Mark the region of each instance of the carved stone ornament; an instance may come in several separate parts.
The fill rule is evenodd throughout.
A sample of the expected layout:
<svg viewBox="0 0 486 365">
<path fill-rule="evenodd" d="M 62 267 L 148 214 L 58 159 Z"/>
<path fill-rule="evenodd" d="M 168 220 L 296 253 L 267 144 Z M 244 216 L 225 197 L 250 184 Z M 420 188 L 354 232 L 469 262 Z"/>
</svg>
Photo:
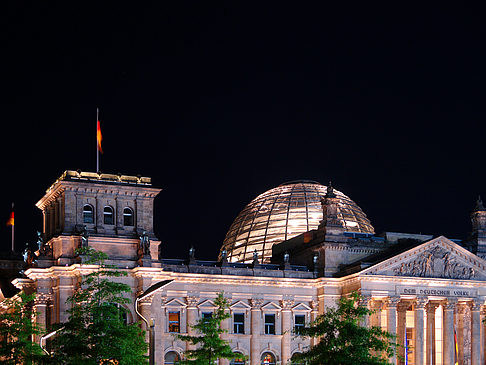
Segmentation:
<svg viewBox="0 0 486 365">
<path fill-rule="evenodd" d="M 459 262 L 445 249 L 439 246 L 436 246 L 424 252 L 418 257 L 412 260 L 403 263 L 398 267 L 394 269 L 394 274 L 403 276 L 426 277 L 456 279 L 471 279 L 475 278 L 476 274 L 473 268 L 464 266 L 463 264 Z"/>
</svg>

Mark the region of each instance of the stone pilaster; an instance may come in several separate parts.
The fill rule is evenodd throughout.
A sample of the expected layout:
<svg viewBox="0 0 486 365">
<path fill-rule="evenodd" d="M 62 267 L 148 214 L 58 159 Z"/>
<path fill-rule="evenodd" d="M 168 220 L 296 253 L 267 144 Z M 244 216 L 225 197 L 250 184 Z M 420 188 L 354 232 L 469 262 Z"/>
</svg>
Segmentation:
<svg viewBox="0 0 486 365">
<path fill-rule="evenodd" d="M 372 297 L 371 299 L 371 295 L 362 295 L 360 300 L 359 305 L 364 308 L 369 309 L 369 307 Z M 361 322 L 361 325 L 364 327 L 369 327 L 370 323 L 370 317 L 368 314 L 364 316 Z"/>
<path fill-rule="evenodd" d="M 196 324 L 198 312 L 197 304 L 199 303 L 199 298 L 196 296 L 188 296 L 187 298 L 186 296 L 187 309 L 186 307 L 187 313 L 187 325 L 187 329 L 186 331 L 189 336 L 193 336 L 196 334 L 194 329 L 191 327 Z M 186 344 L 186 350 L 194 350 L 195 348 L 196 347 L 188 342 Z"/>
<path fill-rule="evenodd" d="M 286 364 L 290 361 L 291 355 L 291 345 L 292 323 L 292 313 L 291 309 L 294 303 L 294 301 L 290 299 L 285 299 L 281 301 L 282 310 L 281 313 L 281 331 L 282 335 L 281 340 L 281 358 L 282 364 Z"/>
<path fill-rule="evenodd" d="M 250 350 L 250 365 L 260 365 L 260 360 L 259 356 L 260 354 L 260 345 L 261 323 L 261 308 L 263 304 L 263 299 L 251 299 L 251 327 Z"/>
</svg>

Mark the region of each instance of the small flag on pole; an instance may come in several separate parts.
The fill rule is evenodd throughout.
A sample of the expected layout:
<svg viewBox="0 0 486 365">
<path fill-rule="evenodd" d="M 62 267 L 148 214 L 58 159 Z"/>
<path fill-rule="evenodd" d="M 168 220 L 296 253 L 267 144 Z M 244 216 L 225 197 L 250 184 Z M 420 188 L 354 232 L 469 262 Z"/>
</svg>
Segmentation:
<svg viewBox="0 0 486 365">
<path fill-rule="evenodd" d="M 103 153 L 102 146 L 101 148 L 102 137 L 100 125 L 100 121 L 98 119 L 97 124 L 97 144 L 99 152 Z"/>
<path fill-rule="evenodd" d="M 9 218 L 7 222 L 7 226 L 14 226 L 14 212 L 12 209 L 12 211 Z"/>
</svg>

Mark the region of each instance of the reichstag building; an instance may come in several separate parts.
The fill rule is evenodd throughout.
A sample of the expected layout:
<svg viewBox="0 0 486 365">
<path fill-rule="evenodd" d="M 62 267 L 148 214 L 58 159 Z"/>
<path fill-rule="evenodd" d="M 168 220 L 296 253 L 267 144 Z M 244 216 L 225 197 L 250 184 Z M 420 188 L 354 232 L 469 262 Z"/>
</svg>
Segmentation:
<svg viewBox="0 0 486 365">
<path fill-rule="evenodd" d="M 132 287 L 133 300 L 156 284 L 166 280 L 168 284 L 143 296 L 138 305 L 140 314 L 155 321 L 155 364 L 175 363 L 191 345 L 177 339 L 173 334 L 194 333 L 189 324 L 215 309 L 214 298 L 223 290 L 230 303 L 231 317 L 224 322 L 225 334 L 236 356 L 233 361 L 221 360 L 220 364 L 244 364 L 241 354 L 247 356 L 246 364 L 290 364 L 295 355 L 306 350 L 315 340 L 296 336 L 300 328 L 334 305 L 338 298 L 359 290 L 363 299 L 360 304 L 375 310 L 364 322 L 396 334 L 401 347 L 394 363 L 404 363 L 406 349 L 409 364 L 454 364 L 456 355 L 459 364 L 484 365 L 485 339 L 483 320 L 486 291 L 486 211 L 480 200 L 471 214 L 472 229 L 470 236 L 461 241 L 424 235 L 389 232 L 377 234 L 365 213 L 351 198 L 331 186 L 305 180 L 285 183 L 259 195 L 244 208 L 229 228 L 217 259 L 211 262 L 198 260 L 192 250 L 184 261 L 165 257 L 153 232 L 153 201 L 162 189 L 152 186 L 151 178 L 66 170 L 48 189 L 36 206 L 43 212 L 43 230 L 38 250 L 27 259 L 29 266 L 13 283 L 17 288 L 36 292 L 37 321 L 43 326 L 67 320 L 67 298 L 72 295 L 82 276 L 93 270 L 74 254 L 77 247 L 87 245 L 108 254 L 110 263 L 127 272 L 128 276 L 120 279 Z M 132 304 L 129 321 L 139 320 Z"/>
</svg>

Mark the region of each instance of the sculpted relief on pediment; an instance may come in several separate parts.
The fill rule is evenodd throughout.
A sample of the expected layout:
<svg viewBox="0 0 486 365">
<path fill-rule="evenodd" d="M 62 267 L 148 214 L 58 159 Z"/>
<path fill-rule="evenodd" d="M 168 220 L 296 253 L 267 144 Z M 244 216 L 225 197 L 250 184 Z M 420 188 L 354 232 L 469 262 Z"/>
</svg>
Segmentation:
<svg viewBox="0 0 486 365">
<path fill-rule="evenodd" d="M 456 279 L 475 279 L 477 274 L 473 268 L 465 265 L 461 262 L 447 250 L 443 247 L 439 246 L 434 246 L 420 253 L 420 255 L 406 262 L 403 262 L 392 270 L 395 275 L 405 276 L 422 277 Z"/>
</svg>

